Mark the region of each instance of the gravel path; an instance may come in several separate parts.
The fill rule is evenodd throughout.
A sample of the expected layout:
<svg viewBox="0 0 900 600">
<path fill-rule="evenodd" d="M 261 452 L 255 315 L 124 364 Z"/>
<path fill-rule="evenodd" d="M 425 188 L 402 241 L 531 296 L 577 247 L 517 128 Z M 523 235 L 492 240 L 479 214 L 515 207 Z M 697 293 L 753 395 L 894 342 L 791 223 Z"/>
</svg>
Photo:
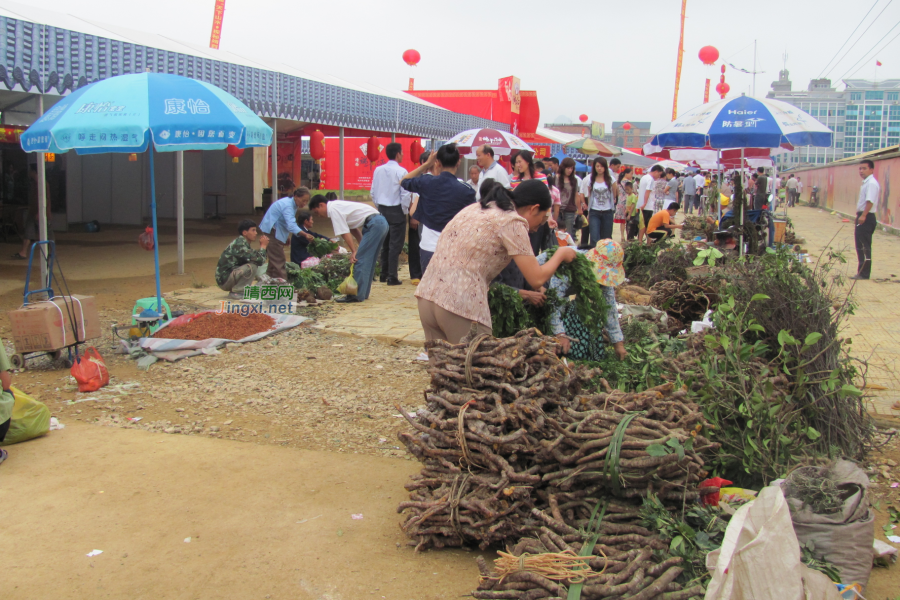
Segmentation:
<svg viewBox="0 0 900 600">
<path fill-rule="evenodd" d="M 405 427 L 394 404 L 411 411 L 423 404 L 422 393 L 429 381 L 424 363 L 414 360 L 421 350 L 410 346 L 394 346 L 373 340 L 327 333 L 312 326 L 315 321 L 251 344 L 229 345 L 218 355 L 193 357 L 173 363 L 159 361 L 146 372 L 136 368 L 135 361 L 114 351 L 118 343 L 107 331 L 97 344 L 113 375 L 109 386 L 93 393 L 79 393 L 68 370 L 54 370 L 44 361 L 15 376 L 15 384 L 47 404 L 60 421 L 73 420 L 173 434 L 201 435 L 310 449 L 388 456 L 408 457 L 397 442 L 396 433 Z M 109 312 L 101 316 L 106 323 L 126 316 Z"/>
</svg>

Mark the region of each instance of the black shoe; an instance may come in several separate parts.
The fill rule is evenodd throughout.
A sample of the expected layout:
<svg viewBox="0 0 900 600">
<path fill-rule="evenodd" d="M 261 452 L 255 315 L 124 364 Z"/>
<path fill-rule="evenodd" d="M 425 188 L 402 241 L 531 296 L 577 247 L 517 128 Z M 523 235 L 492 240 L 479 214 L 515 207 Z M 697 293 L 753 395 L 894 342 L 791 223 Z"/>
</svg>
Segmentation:
<svg viewBox="0 0 900 600">
<path fill-rule="evenodd" d="M 870 278 L 868 277 L 864 277 L 858 274 L 850 277 L 849 278 L 849 279 L 854 280 L 867 280 Z"/>
<path fill-rule="evenodd" d="M 340 303 L 356 303 L 361 301 L 357 296 L 353 295 L 346 295 L 336 299 L 335 302 Z"/>
<path fill-rule="evenodd" d="M 402 285 L 402 283 L 398 278 L 394 277 L 388 277 L 386 281 L 387 285 L 390 286 L 397 286 Z"/>
<path fill-rule="evenodd" d="M 388 281 L 388 277 L 385 275 L 381 275 L 380 277 L 379 275 L 379 280 L 381 283 L 385 283 Z"/>
</svg>

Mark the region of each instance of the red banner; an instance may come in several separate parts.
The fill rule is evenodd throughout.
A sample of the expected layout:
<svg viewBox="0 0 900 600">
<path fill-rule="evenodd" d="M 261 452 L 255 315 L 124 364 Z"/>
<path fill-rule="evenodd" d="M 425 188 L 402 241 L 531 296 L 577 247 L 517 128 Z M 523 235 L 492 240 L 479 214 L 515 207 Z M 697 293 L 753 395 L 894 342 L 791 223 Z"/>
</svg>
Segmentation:
<svg viewBox="0 0 900 600">
<path fill-rule="evenodd" d="M 539 160 L 551 157 L 551 146 L 545 145 L 530 144 L 534 151 L 534 159 Z"/>
<path fill-rule="evenodd" d="M 366 156 L 367 142 L 368 138 L 345 138 L 344 159 L 345 180 L 344 185 L 344 190 L 371 190 L 372 176 L 375 168 L 386 163 L 387 159 L 383 150 L 391 141 L 391 137 L 379 138 L 380 152 L 379 160 L 371 163 Z M 320 175 L 324 189 L 333 190 L 340 190 L 338 155 L 339 157 L 339 138 L 325 138 L 326 155 L 321 164 L 324 173 Z M 405 143 L 403 159 L 401 165 L 409 171 L 413 170 L 415 166 L 407 155 L 409 143 Z"/>
<path fill-rule="evenodd" d="M 18 144 L 20 141 L 20 135 L 25 129 L 24 127 L 2 126 L 0 129 L 0 143 L 13 143 Z"/>
<path fill-rule="evenodd" d="M 225 0 L 215 0 L 214 17 L 210 43 L 210 48 L 215 49 L 219 49 L 220 40 L 225 7 Z"/>
</svg>

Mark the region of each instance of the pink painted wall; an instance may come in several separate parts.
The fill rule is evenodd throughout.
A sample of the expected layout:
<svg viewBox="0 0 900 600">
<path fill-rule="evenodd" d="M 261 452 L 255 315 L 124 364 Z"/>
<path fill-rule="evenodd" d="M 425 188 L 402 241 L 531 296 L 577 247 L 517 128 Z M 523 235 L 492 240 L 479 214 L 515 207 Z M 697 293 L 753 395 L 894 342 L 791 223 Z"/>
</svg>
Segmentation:
<svg viewBox="0 0 900 600">
<path fill-rule="evenodd" d="M 855 214 L 861 181 L 858 163 L 835 166 L 827 166 L 795 173 L 803 183 L 803 200 L 808 201 L 813 186 L 818 184 L 820 204 L 824 203 L 829 209 L 848 214 Z M 875 177 L 881 185 L 881 194 L 876 212 L 879 224 L 900 229 L 900 156 L 881 160 L 875 160 Z"/>
</svg>

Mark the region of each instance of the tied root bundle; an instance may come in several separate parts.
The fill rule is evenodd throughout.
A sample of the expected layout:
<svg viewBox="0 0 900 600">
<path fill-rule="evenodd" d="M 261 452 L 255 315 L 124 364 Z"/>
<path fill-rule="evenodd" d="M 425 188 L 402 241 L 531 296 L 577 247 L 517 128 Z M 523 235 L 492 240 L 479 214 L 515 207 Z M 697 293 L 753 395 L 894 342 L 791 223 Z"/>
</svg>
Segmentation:
<svg viewBox="0 0 900 600">
<path fill-rule="evenodd" d="M 553 518 L 571 527 L 585 527 L 600 499 L 613 496 L 623 500 L 610 508 L 601 529 L 607 536 L 632 536 L 631 522 L 639 520 L 638 500 L 651 491 L 663 499 L 678 502 L 698 498 L 697 484 L 706 474 L 702 454 L 717 447 L 701 435 L 706 424 L 698 408 L 686 400 L 686 393 L 668 384 L 634 394 L 614 390 L 601 380 L 606 392 L 593 395 L 580 395 L 583 384 L 600 374 L 594 369 L 566 364 L 557 357 L 558 341 L 532 328 L 504 340 L 480 336 L 455 346 L 439 340 L 426 343 L 431 363 L 432 386 L 425 394 L 427 405 L 414 417 L 403 413 L 415 431 L 400 433 L 399 438 L 425 466 L 406 486 L 411 498 L 397 509 L 406 514 L 402 527 L 418 548 L 456 546 L 477 542 L 482 548 L 536 534 L 544 524 L 532 509 L 549 510 Z"/>
<path fill-rule="evenodd" d="M 500 553 L 492 572 L 482 557 L 477 559 L 481 577 L 478 589 L 471 595 L 480 600 L 503 599 L 530 600 L 567 598 L 571 586 L 580 585 L 580 598 L 587 600 L 614 598 L 633 600 L 649 600 L 653 599 L 684 600 L 703 597 L 704 589 L 701 584 L 685 588 L 675 580 L 683 573 L 682 558 L 675 556 L 662 561 L 658 557 L 659 552 L 667 549 L 668 545 L 643 527 L 633 526 L 634 533 L 627 536 L 607 536 L 601 531 L 599 537 L 589 536 L 534 508 L 533 515 L 542 525 L 532 536 L 521 539 L 513 549 Z"/>
</svg>

